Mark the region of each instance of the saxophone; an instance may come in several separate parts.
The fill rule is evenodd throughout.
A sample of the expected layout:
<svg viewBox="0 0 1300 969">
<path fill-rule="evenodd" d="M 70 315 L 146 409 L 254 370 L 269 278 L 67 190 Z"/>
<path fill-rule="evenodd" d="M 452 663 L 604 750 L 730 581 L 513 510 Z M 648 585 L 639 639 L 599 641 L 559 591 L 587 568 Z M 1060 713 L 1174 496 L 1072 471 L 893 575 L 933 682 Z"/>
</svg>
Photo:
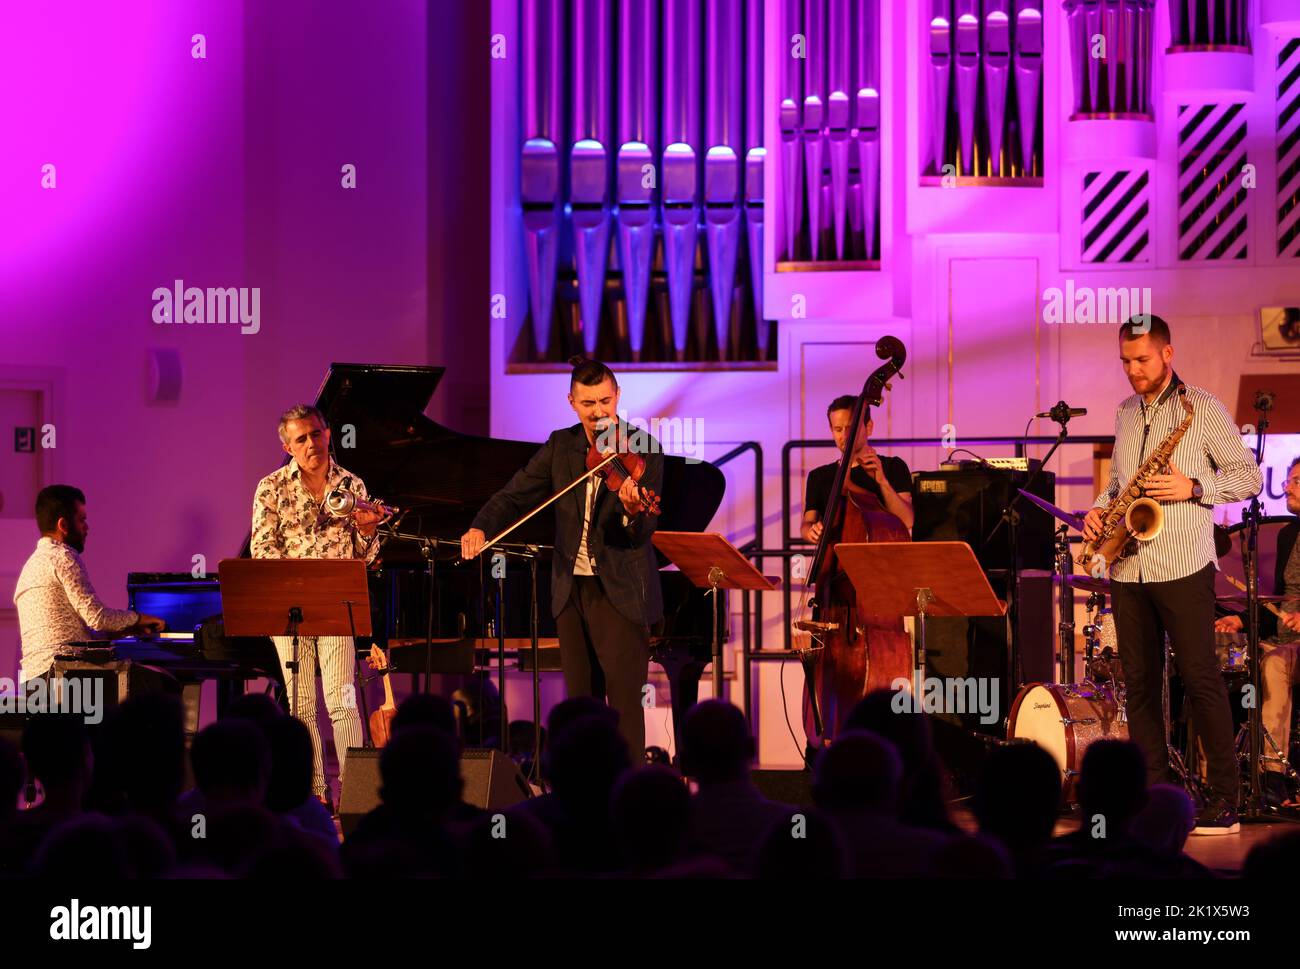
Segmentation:
<svg viewBox="0 0 1300 969">
<path fill-rule="evenodd" d="M 1186 412 L 1186 417 L 1161 443 L 1138 469 L 1128 483 L 1104 510 L 1100 536 L 1094 541 L 1085 543 L 1075 561 L 1095 574 L 1094 561 L 1100 555 L 1108 569 L 1114 561 L 1131 554 L 1136 541 L 1148 542 L 1155 538 L 1163 528 L 1163 511 L 1158 501 L 1143 496 L 1145 486 L 1150 476 L 1167 473 L 1173 451 L 1190 426 L 1195 414 L 1186 397 L 1186 386 L 1181 384 L 1178 390 L 1180 402 Z"/>
</svg>

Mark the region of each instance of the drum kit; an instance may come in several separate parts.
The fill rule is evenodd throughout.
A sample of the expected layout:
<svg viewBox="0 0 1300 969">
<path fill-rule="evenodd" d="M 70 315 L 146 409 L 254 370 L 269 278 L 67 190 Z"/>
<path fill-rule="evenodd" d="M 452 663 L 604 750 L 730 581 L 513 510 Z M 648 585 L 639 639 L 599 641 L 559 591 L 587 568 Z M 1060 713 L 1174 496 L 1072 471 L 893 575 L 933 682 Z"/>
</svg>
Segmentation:
<svg viewBox="0 0 1300 969">
<path fill-rule="evenodd" d="M 1015 697 L 1006 727 L 1009 741 L 1033 741 L 1053 755 L 1060 770 L 1066 803 L 1077 804 L 1076 783 L 1084 755 L 1091 744 L 1106 739 L 1127 740 L 1126 689 L 1113 614 L 1106 606 L 1110 592 L 1110 580 L 1084 575 L 1057 575 L 1064 588 L 1088 592 L 1086 607 L 1088 620 L 1082 628 L 1084 647 L 1082 678 L 1079 682 L 1026 684 Z M 1176 689 L 1172 647 L 1166 635 L 1163 698 L 1164 721 L 1171 769 L 1193 798 L 1204 794 L 1199 743 L 1181 715 L 1173 715 L 1173 700 L 1182 698 Z M 1245 633 L 1215 632 L 1216 650 L 1237 722 L 1236 749 L 1242 767 L 1243 785 L 1250 786 L 1249 725 L 1241 695 L 1251 682 Z M 1285 751 L 1280 751 L 1265 730 L 1263 762 L 1277 764 L 1293 784 L 1300 779 Z M 1219 604 L 1235 612 L 1245 608 L 1243 595 L 1217 595 Z M 1062 595 L 1062 628 L 1073 630 L 1073 617 L 1063 615 L 1072 598 Z M 1286 597 L 1260 595 L 1260 603 L 1286 601 Z M 1073 657 L 1062 669 L 1073 673 Z"/>
</svg>

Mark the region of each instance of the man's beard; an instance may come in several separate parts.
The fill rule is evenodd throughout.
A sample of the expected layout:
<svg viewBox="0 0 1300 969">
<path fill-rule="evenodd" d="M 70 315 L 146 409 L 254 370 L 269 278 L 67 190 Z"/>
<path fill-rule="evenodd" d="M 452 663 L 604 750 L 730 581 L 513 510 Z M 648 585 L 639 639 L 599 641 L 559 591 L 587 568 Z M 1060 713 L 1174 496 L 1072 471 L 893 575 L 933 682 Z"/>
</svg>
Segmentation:
<svg viewBox="0 0 1300 969">
<path fill-rule="evenodd" d="M 1162 369 L 1158 375 L 1151 379 L 1149 386 L 1151 390 L 1157 389 L 1164 384 L 1170 373 L 1170 369 L 1167 365 L 1163 365 Z"/>
<path fill-rule="evenodd" d="M 85 547 L 86 537 L 84 533 L 78 534 L 74 534 L 70 533 L 65 540 L 65 544 L 74 549 L 79 554 L 84 553 Z"/>
</svg>

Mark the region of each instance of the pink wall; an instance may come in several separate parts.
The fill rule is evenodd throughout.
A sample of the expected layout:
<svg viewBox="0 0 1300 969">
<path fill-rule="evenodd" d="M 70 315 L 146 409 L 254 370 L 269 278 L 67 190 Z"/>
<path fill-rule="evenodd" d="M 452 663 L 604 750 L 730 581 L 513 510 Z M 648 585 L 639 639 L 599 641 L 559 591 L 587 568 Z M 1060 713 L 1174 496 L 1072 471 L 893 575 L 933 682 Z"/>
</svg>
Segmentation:
<svg viewBox="0 0 1300 969">
<path fill-rule="evenodd" d="M 194 554 L 205 555 L 209 569 L 237 551 L 248 527 L 253 484 L 279 462 L 274 422 L 284 406 L 312 398 L 330 361 L 429 363 L 427 304 L 426 7 L 416 0 L 352 7 L 343 18 L 304 0 L 258 4 L 189 0 L 183 3 L 132 5 L 131 12 L 91 2 L 6 7 L 0 14 L 0 89 L 6 90 L 6 149 L 0 153 L 0 331 L 0 379 L 13 383 L 56 376 L 57 441 L 49 477 L 85 489 L 92 523 L 86 559 L 99 592 L 113 605 L 124 605 L 127 571 L 189 569 Z M 153 324 L 151 293 L 178 278 L 196 286 L 261 287 L 261 330 L 252 336 L 230 327 Z M 0 675 L 12 675 L 17 666 L 17 637 L 11 602 L 13 578 L 37 537 L 27 508 L 4 507 L 0 521 Z M 178 351 L 183 377 L 178 401 L 152 404 L 146 396 L 147 352 L 158 346 Z M 40 188 L 41 165 L 57 165 L 57 188 Z M 342 189 L 340 166 L 357 165 L 357 189 Z M 206 34 L 206 59 L 192 58 L 190 37 Z M 2 461 L 13 460 L 6 427 Z"/>
</svg>

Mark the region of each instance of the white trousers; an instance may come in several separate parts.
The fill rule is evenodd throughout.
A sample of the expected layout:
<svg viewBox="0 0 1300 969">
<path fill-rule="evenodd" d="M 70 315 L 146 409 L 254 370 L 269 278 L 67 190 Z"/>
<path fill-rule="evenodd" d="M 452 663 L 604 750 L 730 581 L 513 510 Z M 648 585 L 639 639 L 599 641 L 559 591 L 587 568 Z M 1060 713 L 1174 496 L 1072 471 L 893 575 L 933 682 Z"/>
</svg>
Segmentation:
<svg viewBox="0 0 1300 969">
<path fill-rule="evenodd" d="M 289 636 L 272 637 L 279 656 L 291 711 L 295 710 L 295 692 L 297 717 L 307 726 L 312 740 L 314 755 L 313 790 L 316 794 L 329 794 L 324 768 L 323 746 L 317 722 L 316 675 L 319 664 L 326 705 L 332 727 L 341 780 L 348 747 L 361 747 L 363 739 L 354 682 L 355 646 L 352 637 L 299 637 L 297 662 L 300 678 L 286 666 L 293 661 L 293 639 Z"/>
</svg>

